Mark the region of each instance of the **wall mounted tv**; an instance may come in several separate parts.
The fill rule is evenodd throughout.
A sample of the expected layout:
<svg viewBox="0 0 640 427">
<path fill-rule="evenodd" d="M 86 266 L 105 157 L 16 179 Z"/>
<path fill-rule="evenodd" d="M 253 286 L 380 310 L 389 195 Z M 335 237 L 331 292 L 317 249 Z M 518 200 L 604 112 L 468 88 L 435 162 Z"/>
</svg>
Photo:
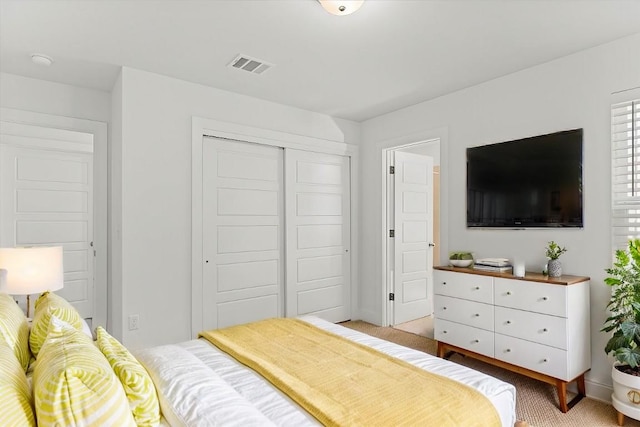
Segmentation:
<svg viewBox="0 0 640 427">
<path fill-rule="evenodd" d="M 467 227 L 502 228 L 583 227 L 582 154 L 583 129 L 575 129 L 538 136 L 488 145 L 467 148 Z"/>
</svg>

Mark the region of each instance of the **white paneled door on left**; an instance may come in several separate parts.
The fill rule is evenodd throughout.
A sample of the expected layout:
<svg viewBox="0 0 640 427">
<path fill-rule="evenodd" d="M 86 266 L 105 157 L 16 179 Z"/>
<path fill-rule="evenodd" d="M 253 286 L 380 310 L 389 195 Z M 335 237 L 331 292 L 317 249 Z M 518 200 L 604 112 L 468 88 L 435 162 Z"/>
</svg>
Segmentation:
<svg viewBox="0 0 640 427">
<path fill-rule="evenodd" d="M 25 246 L 64 246 L 64 288 L 56 292 L 72 303 L 84 318 L 93 318 L 95 308 L 94 289 L 93 222 L 93 135 L 84 133 L 3 122 L 0 146 L 0 247 Z"/>
<path fill-rule="evenodd" d="M 270 317 L 279 317 L 283 315 L 283 217 L 283 149 L 275 147 L 209 137 L 205 137 L 203 144 L 203 291 L 202 309 L 204 329 L 220 328 Z"/>
<path fill-rule="evenodd" d="M 350 166 L 348 157 L 285 149 L 285 176 L 287 237 L 286 254 L 287 263 L 286 286 L 286 317 L 312 314 L 333 322 L 348 320 L 351 316 L 350 307 Z"/>
</svg>

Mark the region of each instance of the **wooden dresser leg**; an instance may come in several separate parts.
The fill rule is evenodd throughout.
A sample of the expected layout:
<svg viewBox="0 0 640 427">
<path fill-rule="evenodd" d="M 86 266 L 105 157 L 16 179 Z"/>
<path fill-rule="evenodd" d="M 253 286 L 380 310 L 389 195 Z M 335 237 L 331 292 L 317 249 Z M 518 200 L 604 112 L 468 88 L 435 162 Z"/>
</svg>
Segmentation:
<svg viewBox="0 0 640 427">
<path fill-rule="evenodd" d="M 619 426 L 623 426 L 625 422 L 625 415 L 622 413 L 618 411 L 617 412 L 617 423 Z"/>
<path fill-rule="evenodd" d="M 562 413 L 564 413 L 568 412 L 567 397 L 567 383 L 561 380 L 558 380 L 556 384 L 557 386 L 557 392 L 559 400 L 559 406 Z"/>
<path fill-rule="evenodd" d="M 439 341 L 437 343 L 437 356 L 440 358 L 444 358 L 445 352 L 445 347 L 443 343 Z"/>
<path fill-rule="evenodd" d="M 584 396 L 586 396 L 585 377 L 583 373 L 577 380 L 577 386 L 579 395 Z"/>
</svg>

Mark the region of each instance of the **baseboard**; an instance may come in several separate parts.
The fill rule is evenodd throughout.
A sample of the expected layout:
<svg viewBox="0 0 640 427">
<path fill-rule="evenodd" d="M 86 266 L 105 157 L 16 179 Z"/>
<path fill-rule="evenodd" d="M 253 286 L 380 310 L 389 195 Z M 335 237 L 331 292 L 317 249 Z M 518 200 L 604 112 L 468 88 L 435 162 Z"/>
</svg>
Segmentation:
<svg viewBox="0 0 640 427">
<path fill-rule="evenodd" d="M 360 309 L 358 315 L 359 313 L 358 319 L 351 319 L 354 320 L 360 320 L 376 325 L 380 326 L 380 317 L 379 313 L 369 310 L 364 310 Z"/>
<path fill-rule="evenodd" d="M 613 392 L 612 386 L 586 380 L 585 383 L 586 393 L 587 397 L 610 404 L 611 404 L 611 396 Z"/>
</svg>

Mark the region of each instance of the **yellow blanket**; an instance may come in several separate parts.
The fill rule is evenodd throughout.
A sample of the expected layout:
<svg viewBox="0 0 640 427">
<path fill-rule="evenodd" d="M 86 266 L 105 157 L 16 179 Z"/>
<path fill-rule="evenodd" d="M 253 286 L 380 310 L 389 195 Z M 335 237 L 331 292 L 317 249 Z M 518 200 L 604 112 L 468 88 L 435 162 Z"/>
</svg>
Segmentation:
<svg viewBox="0 0 640 427">
<path fill-rule="evenodd" d="M 298 319 L 276 318 L 217 330 L 203 331 L 200 335 L 244 364 L 254 369 L 325 425 L 330 426 L 484 426 L 500 426 L 499 414 L 486 397 L 472 388 L 441 376 L 427 372 L 410 364 L 316 327 Z"/>
</svg>

